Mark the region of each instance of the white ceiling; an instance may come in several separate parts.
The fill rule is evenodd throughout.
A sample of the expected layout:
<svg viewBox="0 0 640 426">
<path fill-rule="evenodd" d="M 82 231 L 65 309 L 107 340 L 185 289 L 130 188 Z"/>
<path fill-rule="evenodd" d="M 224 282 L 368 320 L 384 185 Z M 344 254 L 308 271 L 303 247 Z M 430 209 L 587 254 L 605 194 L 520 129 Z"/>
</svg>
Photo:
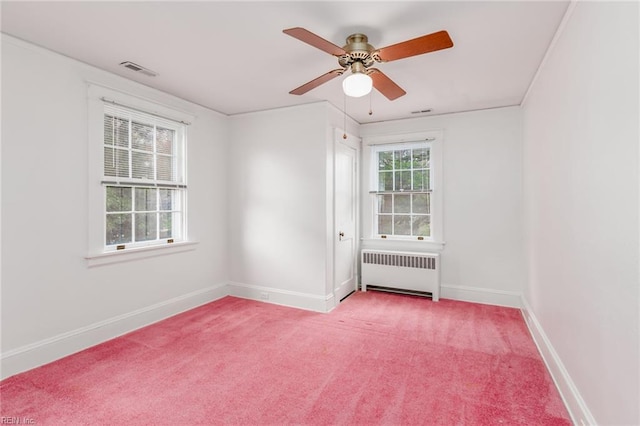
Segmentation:
<svg viewBox="0 0 640 426">
<path fill-rule="evenodd" d="M 407 91 L 407 95 L 391 102 L 376 91 L 370 98 L 347 98 L 347 113 L 361 123 L 411 117 L 410 112 L 430 108 L 437 114 L 520 104 L 566 10 L 569 1 L 504 1 L 318 2 L 168 2 L 3 2 L 1 27 L 3 32 L 229 115 L 326 100 L 342 109 L 344 100 L 339 77 L 301 96 L 289 95 L 289 91 L 339 66 L 334 57 L 282 33 L 283 29 L 300 26 L 342 47 L 348 34 L 362 32 L 369 36 L 369 43 L 379 48 L 444 29 L 448 31 L 454 43 L 454 48 L 378 65 L 381 70 Z M 147 77 L 118 66 L 122 61 L 131 61 L 157 72 L 157 77 Z M 368 115 L 370 100 L 374 115 Z"/>
</svg>

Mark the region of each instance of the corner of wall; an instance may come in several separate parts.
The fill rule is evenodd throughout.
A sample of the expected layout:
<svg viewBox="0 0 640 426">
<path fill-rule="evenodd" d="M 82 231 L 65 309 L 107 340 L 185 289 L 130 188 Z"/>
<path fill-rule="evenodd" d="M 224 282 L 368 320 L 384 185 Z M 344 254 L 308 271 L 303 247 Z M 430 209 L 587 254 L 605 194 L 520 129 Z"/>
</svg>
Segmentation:
<svg viewBox="0 0 640 426">
<path fill-rule="evenodd" d="M 520 104 L 521 108 L 525 105 L 530 93 L 532 90 L 539 76 L 556 44 L 563 32 L 574 10 L 578 0 L 570 0 L 569 4 L 557 29 L 546 51 L 544 56 L 539 65 L 526 91 Z"/>
<path fill-rule="evenodd" d="M 526 324 L 542 358 L 562 398 L 574 424 L 579 426 L 592 425 L 597 424 L 581 395 L 546 334 L 534 313 L 526 298 L 522 296 L 522 314 Z"/>
</svg>

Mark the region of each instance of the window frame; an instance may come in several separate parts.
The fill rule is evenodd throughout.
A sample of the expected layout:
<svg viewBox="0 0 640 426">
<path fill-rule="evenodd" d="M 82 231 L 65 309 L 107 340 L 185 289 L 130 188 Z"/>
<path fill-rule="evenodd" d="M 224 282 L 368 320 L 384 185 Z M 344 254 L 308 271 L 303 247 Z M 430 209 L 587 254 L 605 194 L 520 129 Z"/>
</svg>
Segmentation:
<svg viewBox="0 0 640 426">
<path fill-rule="evenodd" d="M 107 175 L 104 165 L 102 183 L 105 199 L 108 198 L 109 188 L 131 188 L 131 205 L 128 211 L 123 210 L 111 211 L 105 205 L 105 233 L 104 252 L 122 249 L 129 249 L 183 241 L 186 228 L 186 199 L 187 195 L 186 174 L 186 124 L 181 123 L 134 110 L 126 107 L 105 103 L 103 115 L 105 119 L 109 116 L 127 122 L 127 146 L 118 145 L 115 138 L 110 145 L 103 137 L 103 164 L 107 163 L 106 155 L 112 150 L 112 158 L 114 159 L 115 175 Z M 130 216 L 130 241 L 109 244 L 106 237 L 108 218 L 119 214 Z M 140 214 L 155 215 L 155 238 L 147 240 L 137 240 L 137 221 Z M 152 157 L 152 169 L 155 179 L 134 177 L 136 169 L 134 158 L 136 154 Z M 134 124 L 152 128 L 151 149 L 144 149 L 134 146 Z M 158 128 L 172 131 L 174 136 L 172 141 L 171 156 L 159 151 L 157 140 Z M 155 189 L 155 208 L 151 210 L 140 210 L 137 205 L 138 192 Z M 158 175 L 158 157 L 171 157 L 171 180 L 160 179 Z M 169 210 L 161 209 L 160 190 L 176 191 L 173 195 L 178 205 Z M 172 231 L 172 235 L 164 238 L 160 236 L 160 216 L 171 212 L 172 222 Z M 129 176 L 119 176 L 117 165 L 119 164 L 115 152 L 125 152 L 127 161 L 126 171 Z"/>
<path fill-rule="evenodd" d="M 399 134 L 389 134 L 365 136 L 363 140 L 364 145 L 363 154 L 363 174 L 366 180 L 363 198 L 363 215 L 364 245 L 373 248 L 387 248 L 392 245 L 399 249 L 413 249 L 417 245 L 426 249 L 440 250 L 444 248 L 443 229 L 443 147 L 443 130 L 430 130 L 418 132 Z M 377 152 L 404 147 L 413 147 L 419 144 L 430 146 L 430 202 L 431 206 L 430 215 L 431 236 L 425 236 L 420 239 L 416 236 L 408 236 L 377 233 L 377 214 L 378 203 L 376 199 L 378 178 Z M 404 191 L 405 195 L 412 192 Z M 403 192 L 398 190 L 398 194 Z"/>
<path fill-rule="evenodd" d="M 195 243 L 188 238 L 187 152 L 187 143 L 190 124 L 195 117 L 188 113 L 160 102 L 144 99 L 117 91 L 94 83 L 88 83 L 88 177 L 89 195 L 88 218 L 88 249 L 85 258 L 90 266 L 148 257 L 166 253 L 165 249 L 172 251 L 192 250 Z M 105 151 L 104 134 L 104 119 L 106 112 L 115 109 L 127 109 L 134 118 L 154 117 L 151 119 L 163 127 L 179 128 L 177 152 L 176 181 L 165 181 L 153 179 L 139 179 L 128 177 L 106 176 L 104 168 Z M 174 188 L 181 191 L 181 235 L 168 238 L 145 241 L 125 243 L 123 249 L 118 249 L 117 243 L 108 247 L 106 237 L 107 205 L 106 196 L 108 186 L 116 186 L 138 188 Z"/>
<path fill-rule="evenodd" d="M 376 166 L 379 162 L 379 154 L 382 152 L 394 152 L 407 150 L 424 149 L 428 149 L 430 154 L 432 149 L 432 141 L 428 140 L 423 141 L 405 142 L 374 145 L 371 149 L 370 178 L 370 191 L 372 202 L 372 211 L 374 215 L 372 226 L 373 226 L 372 235 L 375 238 L 386 238 L 407 239 L 428 240 L 432 238 L 432 232 L 427 236 L 420 236 L 415 234 L 409 235 L 404 235 L 392 233 L 379 233 L 378 219 L 380 215 L 391 217 L 392 227 L 394 226 L 394 220 L 396 216 L 409 216 L 411 221 L 416 216 L 428 216 L 431 222 L 431 210 L 427 213 L 414 213 L 412 205 L 414 201 L 410 201 L 410 212 L 396 212 L 393 208 L 397 206 L 392 201 L 392 210 L 390 213 L 380 212 L 378 197 L 381 195 L 391 195 L 393 199 L 398 195 L 428 194 L 431 198 L 432 191 L 431 166 L 427 168 L 422 168 L 419 170 L 426 169 L 429 173 L 429 184 L 428 188 L 420 190 L 411 189 L 405 190 L 401 189 L 383 190 L 380 187 L 380 169 Z M 408 171 L 412 173 L 419 169 L 414 169 L 413 164 L 410 169 L 397 169 L 394 167 L 391 169 L 393 173 L 400 171 Z M 393 183 L 395 187 L 396 182 L 394 178 Z M 395 158 L 393 161 L 395 166 Z"/>
</svg>

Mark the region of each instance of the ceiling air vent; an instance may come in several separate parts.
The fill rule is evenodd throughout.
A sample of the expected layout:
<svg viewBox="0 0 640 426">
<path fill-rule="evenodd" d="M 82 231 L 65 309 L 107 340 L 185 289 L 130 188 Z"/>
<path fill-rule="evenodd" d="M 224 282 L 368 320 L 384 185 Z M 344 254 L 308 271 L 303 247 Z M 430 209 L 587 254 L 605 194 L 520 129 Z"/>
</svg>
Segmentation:
<svg viewBox="0 0 640 426">
<path fill-rule="evenodd" d="M 423 110 L 411 111 L 411 114 L 419 114 L 428 113 L 432 112 L 432 109 L 425 109 Z"/>
<path fill-rule="evenodd" d="M 154 72 L 150 70 L 139 65 L 129 61 L 125 61 L 125 62 L 120 63 L 120 65 L 133 71 L 141 73 L 148 76 L 153 77 L 157 76 L 157 73 Z"/>
</svg>

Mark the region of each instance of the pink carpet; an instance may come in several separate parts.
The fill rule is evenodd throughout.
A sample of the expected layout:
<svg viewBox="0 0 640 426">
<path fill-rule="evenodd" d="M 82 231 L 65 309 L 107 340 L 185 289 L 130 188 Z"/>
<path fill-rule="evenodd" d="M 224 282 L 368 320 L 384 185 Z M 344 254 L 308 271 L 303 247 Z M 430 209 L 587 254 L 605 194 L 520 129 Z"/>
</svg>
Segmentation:
<svg viewBox="0 0 640 426">
<path fill-rule="evenodd" d="M 2 418 L 32 419 L 37 425 L 169 425 L 177 424 L 296 425 L 570 425 L 569 416 L 526 328 L 519 310 L 445 300 L 436 303 L 424 298 L 375 292 L 355 293 L 330 314 L 321 314 L 231 297 L 227 297 L 28 372 L 0 381 Z"/>
</svg>

